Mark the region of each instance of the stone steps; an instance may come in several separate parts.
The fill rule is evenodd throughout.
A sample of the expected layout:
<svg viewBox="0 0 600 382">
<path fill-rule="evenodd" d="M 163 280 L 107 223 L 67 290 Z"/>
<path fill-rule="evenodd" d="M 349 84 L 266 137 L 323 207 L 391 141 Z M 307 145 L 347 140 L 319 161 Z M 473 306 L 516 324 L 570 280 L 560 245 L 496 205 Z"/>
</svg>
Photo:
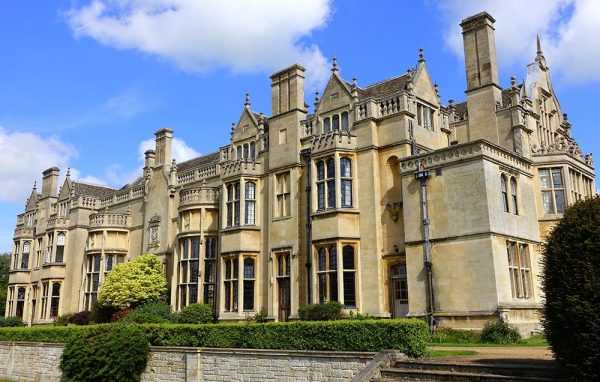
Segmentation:
<svg viewBox="0 0 600 382">
<path fill-rule="evenodd" d="M 424 360 L 400 360 L 393 363 L 392 367 L 381 369 L 381 376 L 373 381 L 381 382 L 404 381 L 502 381 L 545 382 L 556 380 L 554 367 L 550 365 L 541 365 L 534 362 L 510 363 L 497 362 L 491 363 L 447 362 Z"/>
</svg>

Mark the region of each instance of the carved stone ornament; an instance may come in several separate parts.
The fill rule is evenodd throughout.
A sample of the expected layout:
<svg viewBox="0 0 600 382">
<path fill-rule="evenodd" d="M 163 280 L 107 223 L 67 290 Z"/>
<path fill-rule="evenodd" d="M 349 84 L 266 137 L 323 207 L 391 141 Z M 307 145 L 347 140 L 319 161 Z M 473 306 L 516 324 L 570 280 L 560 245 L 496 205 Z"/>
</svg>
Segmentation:
<svg viewBox="0 0 600 382">
<path fill-rule="evenodd" d="M 161 217 L 156 213 L 151 217 L 149 221 L 150 224 L 153 224 L 160 223 L 161 219 Z"/>
<path fill-rule="evenodd" d="M 397 222 L 399 219 L 400 208 L 402 207 L 402 202 L 391 202 L 393 203 L 388 203 L 386 206 L 389 212 L 391 217 L 394 222 Z"/>
<path fill-rule="evenodd" d="M 158 225 L 150 227 L 150 242 L 153 243 L 157 243 L 158 241 Z"/>
</svg>

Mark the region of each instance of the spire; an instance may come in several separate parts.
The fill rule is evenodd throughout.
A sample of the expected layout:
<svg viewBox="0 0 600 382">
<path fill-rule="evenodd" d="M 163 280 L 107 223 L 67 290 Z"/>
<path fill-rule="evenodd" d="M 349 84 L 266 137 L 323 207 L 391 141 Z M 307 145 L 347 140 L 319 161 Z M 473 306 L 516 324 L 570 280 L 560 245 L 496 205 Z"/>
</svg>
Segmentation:
<svg viewBox="0 0 600 382">
<path fill-rule="evenodd" d="M 424 51 L 423 48 L 419 48 L 419 58 L 418 62 L 420 63 L 424 63 L 425 61 L 424 55 Z"/>
<path fill-rule="evenodd" d="M 335 56 L 333 58 L 332 67 L 331 71 L 334 73 L 337 73 L 339 70 L 337 63 L 337 60 Z"/>
<path fill-rule="evenodd" d="M 245 101 L 244 106 L 249 109 L 250 107 L 250 93 L 246 93 L 245 96 Z"/>
<path fill-rule="evenodd" d="M 541 69 L 548 69 L 546 62 L 541 46 L 541 42 L 539 34 L 538 33 L 536 42 L 537 44 L 537 48 L 535 62 L 537 62 L 539 65 Z"/>
</svg>

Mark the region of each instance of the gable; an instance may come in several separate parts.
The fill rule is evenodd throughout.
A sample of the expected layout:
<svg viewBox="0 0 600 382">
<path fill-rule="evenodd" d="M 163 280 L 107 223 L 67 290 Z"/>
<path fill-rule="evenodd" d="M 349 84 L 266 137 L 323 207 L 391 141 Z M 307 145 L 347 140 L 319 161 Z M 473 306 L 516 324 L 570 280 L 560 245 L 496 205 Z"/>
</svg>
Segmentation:
<svg viewBox="0 0 600 382">
<path fill-rule="evenodd" d="M 58 196 L 58 200 L 62 200 L 70 198 L 71 194 L 72 186 L 70 181 L 68 177 L 65 180 Z"/>
<path fill-rule="evenodd" d="M 421 65 L 418 69 L 413 79 L 414 88 L 413 89 L 413 93 L 419 98 L 435 106 L 439 106 L 439 101 L 429 74 L 427 69 L 426 69 L 425 65 Z"/>
<path fill-rule="evenodd" d="M 325 114 L 330 111 L 344 107 L 346 107 L 352 102 L 352 98 L 348 88 L 340 77 L 334 73 L 330 78 L 320 99 L 317 110 L 318 114 Z"/>
<path fill-rule="evenodd" d="M 35 209 L 38 201 L 38 197 L 35 187 L 27 201 L 25 211 L 30 211 Z"/>
<path fill-rule="evenodd" d="M 234 143 L 242 141 L 249 139 L 254 138 L 258 135 L 258 122 L 254 116 L 249 108 L 245 107 L 239 119 L 235 129 L 233 133 L 232 140 Z"/>
</svg>

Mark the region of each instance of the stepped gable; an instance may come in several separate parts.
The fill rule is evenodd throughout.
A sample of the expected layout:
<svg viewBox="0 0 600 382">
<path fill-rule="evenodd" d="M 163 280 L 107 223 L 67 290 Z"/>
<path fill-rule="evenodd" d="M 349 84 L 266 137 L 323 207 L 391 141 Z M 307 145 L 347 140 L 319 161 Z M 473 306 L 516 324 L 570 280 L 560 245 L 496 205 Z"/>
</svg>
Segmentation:
<svg viewBox="0 0 600 382">
<path fill-rule="evenodd" d="M 89 184 L 78 182 L 72 182 L 72 186 L 75 194 L 94 197 L 99 199 L 107 197 L 112 195 L 118 190 L 103 186 Z"/>
<path fill-rule="evenodd" d="M 398 91 L 403 90 L 410 77 L 408 73 L 376 83 L 365 88 L 357 88 L 359 96 L 359 99 L 364 99 L 372 97 L 381 97 L 394 92 Z"/>
<path fill-rule="evenodd" d="M 177 171 L 180 172 L 188 170 L 192 168 L 201 166 L 206 165 L 212 162 L 218 162 L 220 157 L 219 152 L 215 152 L 209 154 L 197 157 L 187 161 L 182 162 L 177 165 Z"/>
</svg>

